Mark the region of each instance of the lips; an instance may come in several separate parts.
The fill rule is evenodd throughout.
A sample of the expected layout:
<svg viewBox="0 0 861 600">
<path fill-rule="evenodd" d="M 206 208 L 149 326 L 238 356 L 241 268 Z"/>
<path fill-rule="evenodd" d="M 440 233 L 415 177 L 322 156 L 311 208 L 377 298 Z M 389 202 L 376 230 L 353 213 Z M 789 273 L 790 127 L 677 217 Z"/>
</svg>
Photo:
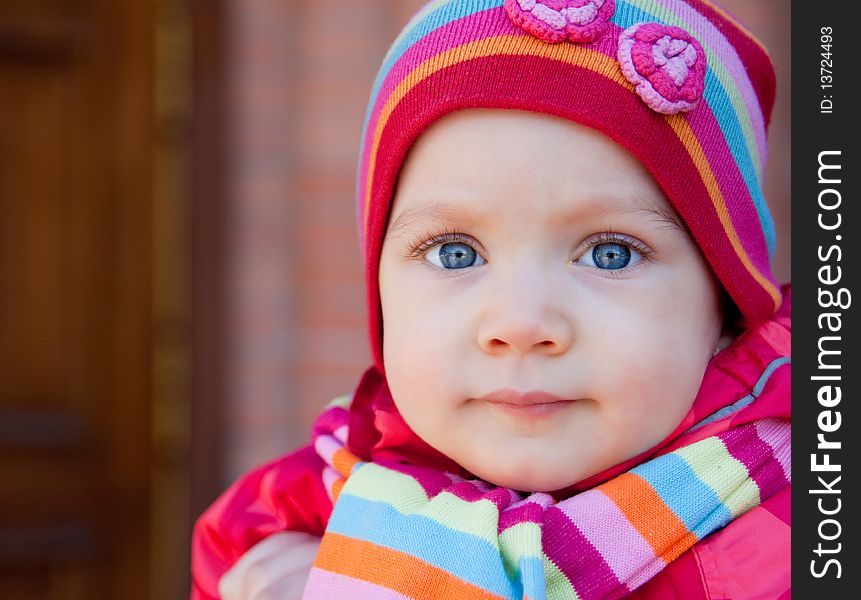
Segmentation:
<svg viewBox="0 0 861 600">
<path fill-rule="evenodd" d="M 551 416 L 575 403 L 575 399 L 565 398 L 543 391 L 537 390 L 523 393 L 510 389 L 500 389 L 478 398 L 497 408 L 520 417 L 535 418 L 547 417 Z"/>
</svg>

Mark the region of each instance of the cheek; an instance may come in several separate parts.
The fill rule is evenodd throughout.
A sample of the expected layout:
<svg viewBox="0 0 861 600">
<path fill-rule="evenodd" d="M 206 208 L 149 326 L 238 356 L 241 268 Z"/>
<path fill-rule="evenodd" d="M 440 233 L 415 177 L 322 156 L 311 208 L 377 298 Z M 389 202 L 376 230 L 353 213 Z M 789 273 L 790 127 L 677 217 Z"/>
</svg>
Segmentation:
<svg viewBox="0 0 861 600">
<path fill-rule="evenodd" d="M 600 420 L 608 448 L 615 448 L 617 462 L 635 455 L 657 444 L 675 429 L 688 412 L 699 390 L 705 365 L 687 353 L 667 350 L 675 340 L 664 332 L 655 330 L 649 343 L 644 342 L 636 344 L 623 358 L 628 366 L 604 374 L 606 387 L 599 389 L 598 393 L 604 393 L 603 402 L 599 407 L 603 416 Z"/>
<path fill-rule="evenodd" d="M 446 391 L 453 386 L 455 376 L 460 374 L 456 357 L 464 345 L 462 316 L 454 310 L 455 306 L 440 299 L 421 293 L 421 288 L 405 282 L 401 285 L 386 287 L 384 281 L 381 286 L 381 297 L 383 317 L 383 356 L 388 384 L 397 405 L 411 426 L 416 414 L 424 416 L 433 412 L 433 408 L 440 405 L 440 400 L 451 394 Z"/>
<path fill-rule="evenodd" d="M 669 295 L 640 295 L 637 303 L 629 305 L 625 318 L 616 319 L 612 324 L 595 328 L 596 346 L 602 348 L 598 356 L 606 357 L 594 364 L 594 372 L 601 372 L 597 393 L 605 389 L 611 402 L 607 407 L 620 427 L 625 423 L 625 429 L 641 427 L 644 420 L 669 422 L 683 418 L 697 393 L 719 331 L 714 328 L 718 318 L 703 315 L 703 298 L 697 298 L 694 309 L 689 305 L 695 302 L 690 296 L 680 302 Z M 637 310 L 631 311 L 630 306 L 638 306 Z"/>
<path fill-rule="evenodd" d="M 401 364 L 426 363 L 422 368 L 429 368 L 440 362 L 445 363 L 445 354 L 454 354 L 457 348 L 463 344 L 463 315 L 458 314 L 454 304 L 438 300 L 426 294 L 415 293 L 415 288 L 405 285 L 382 299 L 383 313 L 383 342 L 385 359 L 391 358 Z"/>
<path fill-rule="evenodd" d="M 641 329 L 648 332 L 650 340 L 643 343 L 660 354 L 670 355 L 682 368 L 692 361 L 697 365 L 710 358 L 721 332 L 721 310 L 718 284 L 695 250 L 691 249 L 672 269 L 666 269 L 648 289 L 643 289 L 633 306 L 641 307 L 643 315 Z"/>
<path fill-rule="evenodd" d="M 452 368 L 453 358 L 466 348 L 470 340 L 469 335 L 474 329 L 474 303 L 463 291 L 464 284 L 459 280 L 449 280 L 418 265 L 393 267 L 390 272 L 381 267 L 380 291 L 383 320 L 383 332 L 384 354 L 388 353 L 399 362 L 414 362 L 422 360 L 438 364 L 437 368 Z"/>
<path fill-rule="evenodd" d="M 387 383 L 396 406 L 403 417 L 413 430 L 422 435 L 426 434 L 417 425 L 431 421 L 436 403 L 434 399 L 439 398 L 442 391 L 437 387 L 441 379 L 438 372 L 438 361 L 437 351 L 431 343 L 418 343 L 421 333 L 416 329 L 409 329 L 402 320 L 391 318 L 383 336 L 383 354 Z"/>
</svg>

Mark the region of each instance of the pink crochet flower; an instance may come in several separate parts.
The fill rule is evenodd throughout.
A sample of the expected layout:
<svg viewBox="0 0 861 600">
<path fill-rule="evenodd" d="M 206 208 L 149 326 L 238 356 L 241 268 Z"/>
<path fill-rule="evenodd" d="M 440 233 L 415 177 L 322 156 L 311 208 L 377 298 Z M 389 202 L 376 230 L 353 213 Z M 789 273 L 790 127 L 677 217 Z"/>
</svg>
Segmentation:
<svg viewBox="0 0 861 600">
<path fill-rule="evenodd" d="M 691 110 L 702 96 L 705 88 L 706 56 L 699 42 L 684 29 L 655 23 L 639 23 L 628 28 L 621 35 L 618 48 L 618 59 L 625 77 L 636 86 L 636 91 L 649 107 L 659 113 L 672 114 Z"/>
<path fill-rule="evenodd" d="M 505 0 L 504 5 L 509 17 L 514 23 L 545 42 L 556 43 L 568 40 L 575 42 L 591 42 L 603 34 L 615 10 L 615 0 Z"/>
</svg>

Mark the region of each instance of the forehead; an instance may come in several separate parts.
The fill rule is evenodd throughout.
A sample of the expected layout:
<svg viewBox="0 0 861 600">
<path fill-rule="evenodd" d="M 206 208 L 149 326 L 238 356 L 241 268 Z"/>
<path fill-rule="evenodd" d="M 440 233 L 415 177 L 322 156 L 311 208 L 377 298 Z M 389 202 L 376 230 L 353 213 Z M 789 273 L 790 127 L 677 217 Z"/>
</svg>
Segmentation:
<svg viewBox="0 0 861 600">
<path fill-rule="evenodd" d="M 542 114 L 505 110 L 465 110 L 443 117 L 428 129 L 413 146 L 401 171 L 389 221 L 389 234 L 429 220 L 469 225 L 486 222 L 503 213 L 556 224 L 566 224 L 590 218 L 625 216 L 665 223 L 681 230 L 685 229 L 675 211 L 646 169 L 622 147 L 598 132 L 567 120 Z"/>
<path fill-rule="evenodd" d="M 606 196 L 593 198 L 586 202 L 577 203 L 576 207 L 569 210 L 561 206 L 554 212 L 542 215 L 542 218 L 552 224 L 565 225 L 596 219 L 626 216 L 631 219 L 640 219 L 651 222 L 656 225 L 664 225 L 688 236 L 686 228 L 675 211 L 668 206 L 657 206 L 650 202 L 641 199 Z M 416 200 L 412 205 L 402 204 L 399 211 L 393 212 L 388 229 L 388 234 L 393 235 L 420 227 L 428 222 L 450 223 L 468 227 L 487 222 L 499 215 L 499 208 L 484 208 L 470 203 L 433 199 L 427 199 L 423 201 Z"/>
</svg>

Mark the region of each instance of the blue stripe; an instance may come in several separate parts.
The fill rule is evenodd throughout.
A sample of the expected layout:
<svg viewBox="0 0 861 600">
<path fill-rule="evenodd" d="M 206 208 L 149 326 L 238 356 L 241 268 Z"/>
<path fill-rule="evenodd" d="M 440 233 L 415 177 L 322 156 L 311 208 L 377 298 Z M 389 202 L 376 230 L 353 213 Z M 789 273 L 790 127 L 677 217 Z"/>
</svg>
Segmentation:
<svg viewBox="0 0 861 600">
<path fill-rule="evenodd" d="M 617 2 L 615 11 L 611 21 L 620 27 L 624 30 L 633 25 L 638 23 L 657 22 L 664 24 L 663 20 L 656 16 L 643 10 L 636 6 L 625 2 Z"/>
<path fill-rule="evenodd" d="M 517 588 L 506 576 L 498 547 L 474 536 L 453 530 L 433 519 L 420 514 L 403 515 L 386 503 L 369 501 L 343 492 L 339 498 L 326 530 L 352 538 L 362 540 L 416 557 L 484 590 L 505 597 L 518 597 Z M 465 555 L 470 560 L 462 560 Z"/>
<path fill-rule="evenodd" d="M 716 421 L 730 414 L 737 412 L 753 402 L 754 399 L 759 396 L 774 371 L 785 364 L 791 363 L 791 357 L 781 357 L 771 361 L 758 379 L 757 383 L 753 387 L 751 393 L 729 405 L 715 412 L 687 430 L 685 434 L 694 431 L 708 424 Z"/>
<path fill-rule="evenodd" d="M 756 398 L 752 394 L 748 394 L 735 402 L 717 411 L 686 431 L 685 434 L 696 430 L 706 425 L 738 411 L 750 404 Z"/>
<path fill-rule="evenodd" d="M 731 519 L 731 513 L 711 487 L 702 481 L 683 458 L 671 453 L 663 456 L 634 468 L 631 472 L 641 477 L 652 486 L 664 502 L 679 518 L 689 531 L 695 531 L 706 518 Z"/>
<path fill-rule="evenodd" d="M 753 388 L 752 392 L 754 396 L 759 396 L 771 376 L 777 369 L 785 364 L 791 363 L 791 357 L 780 357 L 780 358 L 773 360 L 766 368 Z"/>
<path fill-rule="evenodd" d="M 776 243 L 776 236 L 773 220 L 761 189 L 742 129 L 727 93 L 711 69 L 706 72 L 706 85 L 704 93 L 704 98 L 712 110 L 724 134 L 725 139 L 736 162 L 754 203 L 765 239 L 769 257 L 773 256 Z M 720 168 L 721 164 L 714 167 Z"/>
<path fill-rule="evenodd" d="M 544 570 L 544 562 L 542 558 L 531 556 L 523 556 L 519 558 L 518 567 L 523 585 L 523 590 L 513 597 L 520 598 L 525 596 L 532 600 L 546 600 L 546 582 Z"/>
<path fill-rule="evenodd" d="M 705 517 L 691 532 L 700 540 L 712 532 L 726 525 L 733 519 L 730 511 L 724 504 L 720 504 Z"/>
</svg>

